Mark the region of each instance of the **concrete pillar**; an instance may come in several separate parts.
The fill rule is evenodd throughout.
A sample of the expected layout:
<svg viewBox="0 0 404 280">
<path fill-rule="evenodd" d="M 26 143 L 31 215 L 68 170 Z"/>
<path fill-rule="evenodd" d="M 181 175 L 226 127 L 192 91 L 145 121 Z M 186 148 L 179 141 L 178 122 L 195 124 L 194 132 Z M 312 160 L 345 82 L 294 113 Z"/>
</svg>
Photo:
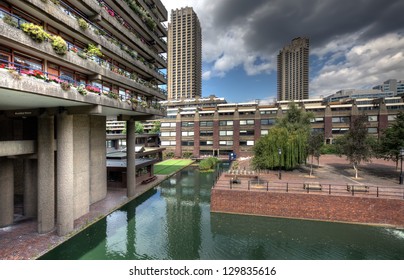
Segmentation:
<svg viewBox="0 0 404 280">
<path fill-rule="evenodd" d="M 74 161 L 74 220 L 88 213 L 90 204 L 90 130 L 90 125 L 89 116 L 85 115 L 74 115 L 73 120 Z"/>
<path fill-rule="evenodd" d="M 127 146 L 127 197 L 135 197 L 136 181 L 136 175 L 135 152 L 135 145 L 136 141 L 135 128 L 135 121 L 131 119 L 127 122 L 127 140 L 126 138 Z"/>
<path fill-rule="evenodd" d="M 38 233 L 45 233 L 53 230 L 55 226 L 55 189 L 54 170 L 55 166 L 54 157 L 54 117 L 52 116 L 45 115 L 38 118 L 38 171 L 37 175 L 38 207 Z"/>
<path fill-rule="evenodd" d="M 74 210 L 73 206 L 74 198 L 73 155 L 73 116 L 66 113 L 60 113 L 57 118 L 57 230 L 59 236 L 63 236 L 73 231 L 74 227 Z"/>
<path fill-rule="evenodd" d="M 37 165 L 36 161 L 28 159 L 24 159 L 24 216 L 29 217 L 36 217 L 38 209 L 37 206 L 37 200 L 38 202 L 37 195 Z"/>
<path fill-rule="evenodd" d="M 90 182 L 90 204 L 94 203 L 101 200 L 105 198 L 107 194 L 107 179 L 106 156 L 106 116 L 90 116 Z"/>
<path fill-rule="evenodd" d="M 12 224 L 14 219 L 14 175 L 13 164 L 12 160 L 5 158 L 0 158 L 0 227 L 8 226 Z"/>
</svg>

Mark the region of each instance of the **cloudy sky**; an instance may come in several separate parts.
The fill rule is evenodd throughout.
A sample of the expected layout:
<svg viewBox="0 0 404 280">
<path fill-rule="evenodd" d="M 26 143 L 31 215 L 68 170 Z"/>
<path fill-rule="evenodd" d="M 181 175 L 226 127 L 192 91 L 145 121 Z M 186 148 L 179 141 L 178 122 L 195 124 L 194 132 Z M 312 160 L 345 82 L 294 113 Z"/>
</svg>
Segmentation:
<svg viewBox="0 0 404 280">
<path fill-rule="evenodd" d="M 310 37 L 310 97 L 326 96 L 341 89 L 356 88 L 369 88 L 390 78 L 404 79 L 404 0 L 242 0 L 162 0 L 170 15 L 171 10 L 187 6 L 193 7 L 201 22 L 203 37 L 203 96 L 214 94 L 235 103 L 256 99 L 272 101 L 276 96 L 276 56 L 281 48 L 296 37 L 305 36 Z"/>
</svg>

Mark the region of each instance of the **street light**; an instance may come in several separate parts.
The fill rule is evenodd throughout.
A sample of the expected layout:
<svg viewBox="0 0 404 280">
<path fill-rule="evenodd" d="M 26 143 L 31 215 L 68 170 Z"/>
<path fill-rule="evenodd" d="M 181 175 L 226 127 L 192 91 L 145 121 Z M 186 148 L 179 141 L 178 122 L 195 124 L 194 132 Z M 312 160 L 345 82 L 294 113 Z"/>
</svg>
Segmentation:
<svg viewBox="0 0 404 280">
<path fill-rule="evenodd" d="M 404 180 L 403 179 L 403 163 L 404 151 L 404 147 L 402 147 L 401 149 L 400 147 L 400 151 L 401 167 L 400 171 L 399 184 L 401 184 L 402 185 Z"/>
<path fill-rule="evenodd" d="M 281 174 L 281 159 L 282 149 L 280 148 L 278 148 L 279 162 L 279 169 L 278 178 L 280 181 L 282 177 Z"/>
</svg>

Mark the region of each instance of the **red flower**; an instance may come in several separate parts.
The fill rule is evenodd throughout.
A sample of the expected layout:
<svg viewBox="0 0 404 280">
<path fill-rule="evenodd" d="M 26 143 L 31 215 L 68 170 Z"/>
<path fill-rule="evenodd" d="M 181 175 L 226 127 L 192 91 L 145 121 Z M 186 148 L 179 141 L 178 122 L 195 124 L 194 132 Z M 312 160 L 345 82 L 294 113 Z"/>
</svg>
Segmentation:
<svg viewBox="0 0 404 280">
<path fill-rule="evenodd" d="M 0 64 L 0 68 L 5 68 L 7 66 L 4 64 Z"/>
</svg>

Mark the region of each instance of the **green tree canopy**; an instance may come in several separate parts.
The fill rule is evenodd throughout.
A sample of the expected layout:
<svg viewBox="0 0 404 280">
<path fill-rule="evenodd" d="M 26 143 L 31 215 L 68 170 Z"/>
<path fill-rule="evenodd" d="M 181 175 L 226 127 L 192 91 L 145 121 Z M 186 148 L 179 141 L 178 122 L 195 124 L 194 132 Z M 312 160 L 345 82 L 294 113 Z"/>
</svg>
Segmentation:
<svg viewBox="0 0 404 280">
<path fill-rule="evenodd" d="M 160 131 L 161 126 L 161 122 L 159 121 L 154 121 L 153 123 L 153 127 L 150 132 L 153 133 L 159 133 Z"/>
<path fill-rule="evenodd" d="M 135 124 L 135 133 L 140 134 L 144 133 L 144 128 L 142 123 L 138 121 L 136 121 Z"/>
<path fill-rule="evenodd" d="M 353 119 L 349 132 L 337 139 L 336 140 L 337 149 L 339 156 L 345 155 L 347 159 L 352 164 L 355 171 L 355 178 L 358 178 L 358 167 L 362 161 L 369 162 L 374 154 L 375 144 L 376 140 L 368 134 L 367 125 L 368 119 L 367 115 L 364 114 L 357 116 Z"/>
<path fill-rule="evenodd" d="M 313 116 L 311 113 L 304 112 L 304 109 L 298 108 L 295 104 L 291 103 L 285 116 L 281 119 L 279 119 L 274 127 L 270 129 L 269 134 L 261 138 L 254 147 L 254 157 L 252 163 L 255 169 L 272 169 L 280 167 L 287 169 L 291 169 L 295 168 L 306 160 L 307 156 L 307 142 L 310 131 L 310 120 Z M 277 152 L 281 149 L 281 155 Z"/>
<path fill-rule="evenodd" d="M 404 112 L 399 112 L 394 123 L 388 128 L 384 131 L 380 139 L 379 151 L 379 155 L 384 158 L 395 161 L 397 163 L 399 159 L 399 152 L 401 147 L 404 147 Z"/>
</svg>

